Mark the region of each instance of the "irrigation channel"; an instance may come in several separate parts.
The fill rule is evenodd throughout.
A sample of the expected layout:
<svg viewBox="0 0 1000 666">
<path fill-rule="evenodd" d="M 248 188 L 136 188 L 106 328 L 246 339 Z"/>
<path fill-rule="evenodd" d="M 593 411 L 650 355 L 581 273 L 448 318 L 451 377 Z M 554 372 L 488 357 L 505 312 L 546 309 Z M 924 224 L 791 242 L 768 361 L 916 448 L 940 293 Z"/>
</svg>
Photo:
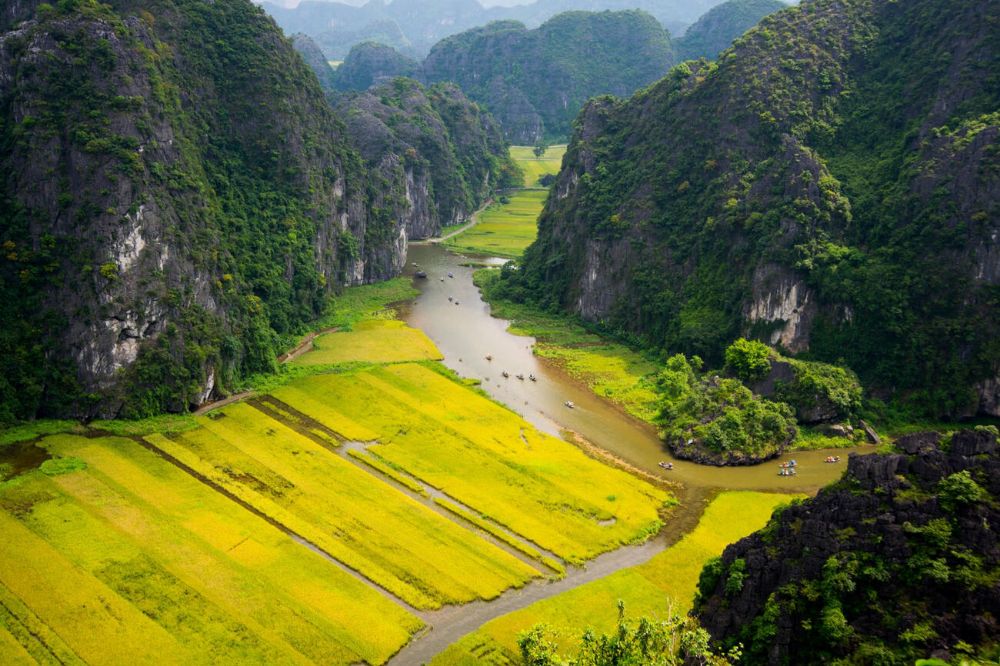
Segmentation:
<svg viewBox="0 0 1000 666">
<path fill-rule="evenodd" d="M 508 333 L 508 321 L 494 318 L 471 279 L 476 265 L 504 263 L 496 258 L 472 258 L 451 252 L 436 243 L 414 243 L 409 246 L 406 274 L 413 277 L 418 269 L 428 276 L 414 281 L 421 294 L 400 309 L 407 323 L 424 331 L 444 354 L 444 364 L 465 377 L 479 379 L 484 390 L 544 432 L 563 437 L 569 431 L 642 472 L 675 484 L 681 503 L 660 535 L 640 546 L 625 547 L 594 559 L 584 568 L 570 568 L 562 580 L 532 583 L 522 589 L 508 591 L 496 600 L 446 608 L 421 615 L 430 628 L 415 638 L 388 663 L 395 665 L 424 664 L 451 644 L 490 620 L 553 595 L 649 560 L 695 527 L 707 502 L 720 490 L 748 490 L 811 494 L 840 477 L 846 463 L 825 464 L 826 451 L 800 451 L 762 465 L 747 467 L 715 467 L 699 465 L 674 458 L 664 448 L 653 428 L 599 397 L 554 364 L 531 353 L 534 339 Z M 779 477 L 776 465 L 794 457 L 799 473 L 793 477 Z M 662 461 L 673 462 L 673 470 L 664 470 L 657 464 Z M 538 381 L 517 380 L 516 375 L 534 375 Z"/>
</svg>

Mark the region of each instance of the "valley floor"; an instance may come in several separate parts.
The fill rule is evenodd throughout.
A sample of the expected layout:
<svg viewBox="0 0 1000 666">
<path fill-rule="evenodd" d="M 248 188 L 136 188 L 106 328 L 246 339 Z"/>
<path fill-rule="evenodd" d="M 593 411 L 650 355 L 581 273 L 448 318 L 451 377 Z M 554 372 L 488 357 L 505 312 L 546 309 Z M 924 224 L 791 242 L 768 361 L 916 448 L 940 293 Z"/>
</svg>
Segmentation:
<svg viewBox="0 0 1000 666">
<path fill-rule="evenodd" d="M 1 450 L 0 517 L 5 536 L 0 559 L 0 643 L 13 654 L 43 662 L 112 663 L 124 657 L 183 663 L 195 661 L 383 663 L 421 630 L 436 609 L 477 601 L 485 602 L 537 580 L 560 579 L 590 559 L 655 535 L 674 500 L 668 492 L 590 458 L 570 443 L 542 433 L 438 364 L 439 354 L 423 333 L 379 315 L 343 322 L 348 330 L 317 336 L 312 349 L 291 361 L 287 379 L 254 396 L 152 433 L 133 426 L 125 437 L 92 429 L 8 442 Z"/>
<path fill-rule="evenodd" d="M 539 179 L 545 176 L 553 177 L 559 172 L 566 145 L 550 146 L 542 156 L 535 156 L 532 147 L 514 146 L 510 151 L 512 157 L 525 174 L 525 187 L 504 193 L 499 200 L 476 214 L 472 224 L 443 231 L 441 240 L 451 249 L 461 252 L 515 259 L 520 257 L 537 236 L 537 220 L 543 209 L 549 190 L 539 184 Z"/>
</svg>

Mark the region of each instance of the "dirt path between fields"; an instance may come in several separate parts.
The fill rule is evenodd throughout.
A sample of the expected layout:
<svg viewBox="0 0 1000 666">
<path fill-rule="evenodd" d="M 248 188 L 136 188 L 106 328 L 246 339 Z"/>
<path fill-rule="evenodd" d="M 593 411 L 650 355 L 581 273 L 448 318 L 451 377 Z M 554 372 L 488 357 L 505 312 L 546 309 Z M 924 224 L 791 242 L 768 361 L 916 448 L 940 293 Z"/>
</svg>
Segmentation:
<svg viewBox="0 0 1000 666">
<path fill-rule="evenodd" d="M 468 230 L 479 223 L 479 216 L 490 206 L 494 203 L 493 199 L 488 199 L 479 210 L 473 213 L 468 223 L 457 229 L 439 237 L 426 239 L 422 241 L 415 241 L 412 243 L 441 243 Z"/>
<path fill-rule="evenodd" d="M 657 536 L 640 545 L 623 547 L 597 557 L 582 567 L 569 567 L 564 579 L 532 582 L 520 589 L 509 590 L 495 600 L 471 602 L 460 606 L 448 606 L 436 611 L 418 613 L 419 617 L 428 624 L 428 629 L 418 634 L 388 662 L 386 666 L 408 666 L 427 663 L 452 644 L 478 629 L 491 620 L 526 607 L 534 603 L 608 576 L 627 568 L 641 565 L 673 545 L 697 525 L 707 505 L 718 491 L 701 488 L 677 490 L 681 502 Z"/>
<path fill-rule="evenodd" d="M 313 348 L 314 340 L 321 335 L 339 331 L 338 326 L 308 333 L 296 347 L 277 358 L 277 362 L 282 364 L 293 361 Z M 211 402 L 205 403 L 194 412 L 194 416 L 201 416 L 211 411 L 242 400 L 253 395 L 254 391 L 245 391 Z"/>
</svg>

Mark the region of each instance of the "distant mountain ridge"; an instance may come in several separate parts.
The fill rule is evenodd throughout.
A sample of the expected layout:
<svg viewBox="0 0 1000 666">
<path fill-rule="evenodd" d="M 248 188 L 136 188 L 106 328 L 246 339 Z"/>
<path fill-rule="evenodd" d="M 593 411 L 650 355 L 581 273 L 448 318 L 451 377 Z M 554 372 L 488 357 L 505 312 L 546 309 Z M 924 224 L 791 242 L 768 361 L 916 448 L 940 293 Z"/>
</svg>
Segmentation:
<svg viewBox="0 0 1000 666">
<path fill-rule="evenodd" d="M 523 23 L 529 28 L 535 28 L 556 15 L 568 11 L 621 11 L 639 9 L 651 14 L 672 33 L 679 33 L 722 0 L 541 0 L 525 5 L 484 7 L 476 0 L 394 0 L 390 3 L 380 0 L 372 0 L 359 6 L 320 0 L 306 0 L 292 9 L 265 1 L 261 4 L 288 34 L 303 32 L 311 36 L 330 59 L 343 59 L 355 44 L 374 40 L 395 48 L 409 57 L 423 58 L 437 42 L 446 37 L 499 20 L 515 20 Z"/>
<path fill-rule="evenodd" d="M 684 35 L 674 40 L 675 49 L 678 61 L 701 58 L 714 59 L 724 50 L 732 45 L 733 41 L 757 24 L 766 16 L 789 6 L 780 0 L 728 0 L 709 10 L 685 31 Z"/>
</svg>

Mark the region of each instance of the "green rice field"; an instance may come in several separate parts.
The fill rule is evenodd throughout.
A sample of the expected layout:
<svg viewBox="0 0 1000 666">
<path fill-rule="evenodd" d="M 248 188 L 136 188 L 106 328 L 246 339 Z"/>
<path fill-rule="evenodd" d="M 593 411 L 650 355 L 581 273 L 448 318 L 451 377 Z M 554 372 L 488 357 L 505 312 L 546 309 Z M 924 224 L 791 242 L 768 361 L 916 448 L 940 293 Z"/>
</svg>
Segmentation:
<svg viewBox="0 0 1000 666">
<path fill-rule="evenodd" d="M 515 259 L 520 257 L 537 236 L 537 220 L 543 209 L 549 190 L 538 182 L 543 175 L 555 175 L 559 171 L 566 146 L 550 146 L 541 157 L 536 157 L 531 146 L 512 146 L 509 153 L 525 174 L 525 188 L 504 193 L 505 201 L 497 202 L 478 214 L 476 225 L 445 242 L 454 251 L 503 257 Z"/>
</svg>

